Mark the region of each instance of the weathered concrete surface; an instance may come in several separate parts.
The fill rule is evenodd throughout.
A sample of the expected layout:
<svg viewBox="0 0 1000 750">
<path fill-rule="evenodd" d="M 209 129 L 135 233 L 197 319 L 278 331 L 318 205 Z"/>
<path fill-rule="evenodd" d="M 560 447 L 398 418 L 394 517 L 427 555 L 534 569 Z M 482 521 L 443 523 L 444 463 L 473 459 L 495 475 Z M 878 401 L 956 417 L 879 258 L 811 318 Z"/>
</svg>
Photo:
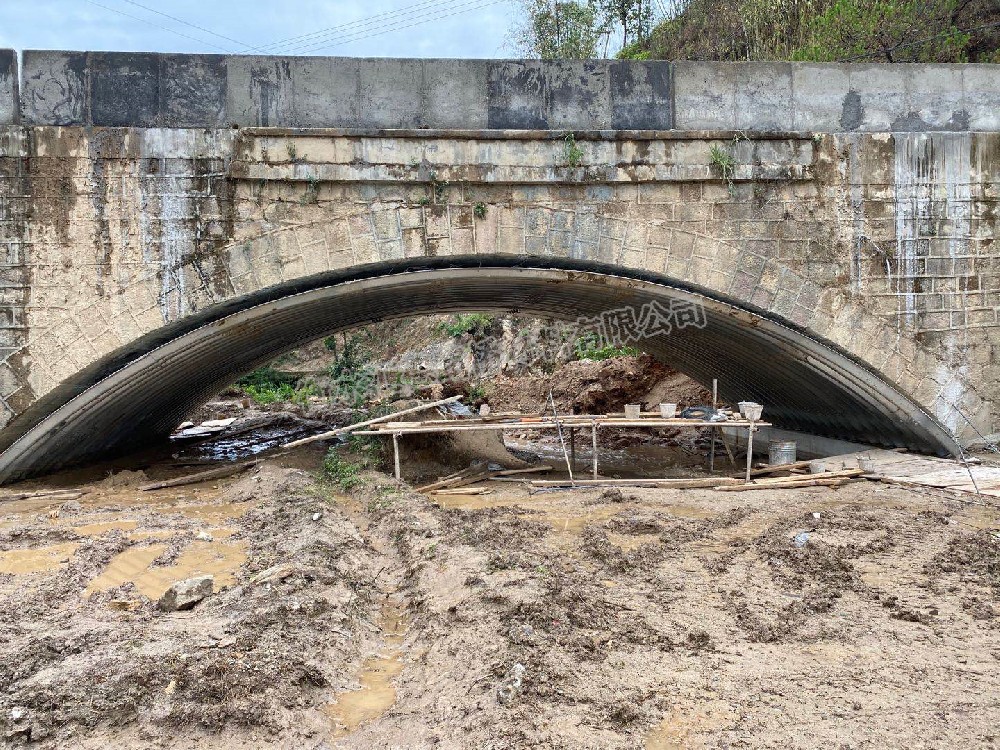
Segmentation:
<svg viewBox="0 0 1000 750">
<path fill-rule="evenodd" d="M 22 123 L 0 130 L 0 388 L 4 448 L 85 391 L 120 369 L 153 363 L 162 346 L 205 325 L 224 337 L 226 320 L 238 311 L 351 278 L 392 275 L 412 267 L 524 264 L 616 275 L 692 291 L 732 312 L 714 333 L 669 352 L 704 379 L 707 363 L 730 386 L 793 404 L 811 428 L 810 404 L 824 404 L 827 432 L 846 439 L 873 428 L 872 414 L 851 415 L 852 362 L 886 388 L 885 419 L 908 403 L 911 417 L 967 441 L 1000 430 L 1000 251 L 996 250 L 1000 133 L 987 131 L 993 79 L 990 66 L 886 68 L 885 76 L 902 76 L 893 96 L 872 66 L 739 65 L 370 60 L 27 52 L 21 90 Z M 812 377 L 798 377 L 799 391 L 778 396 L 765 369 L 748 373 L 750 329 L 766 324 L 782 327 L 776 350 L 810 363 Z M 166 392 L 133 427 L 146 436 L 162 430 L 179 398 Z M 275 335 L 253 356 L 265 360 L 291 339 Z M 190 371 L 186 396 L 216 384 Z M 403 302 L 366 310 L 374 318 L 402 314 Z M 571 164 L 564 135 L 573 130 L 583 157 Z M 610 286 L 587 303 L 612 305 L 622 294 Z M 712 158 L 713 147 L 733 157 L 731 171 Z M 519 309 L 542 311 L 543 301 L 528 295 Z M 342 313 L 323 325 L 358 323 Z M 959 75 L 959 98 L 945 94 Z M 295 334 L 322 336 L 321 324 Z M 546 313 L 574 317 L 568 305 Z M 167 359 L 141 377 L 165 372 Z M 711 339 L 712 358 L 697 353 Z M 705 132 L 720 125 L 742 131 Z"/>
<path fill-rule="evenodd" d="M 993 65 L 745 63 L 621 61 L 420 60 L 25 51 L 21 107 L 26 124 L 156 127 L 245 127 L 637 130 L 648 129 L 840 132 L 994 131 L 1000 128 L 1000 75 Z M 14 53 L 0 50 L 0 98 L 12 96 L 4 87 L 4 57 Z"/>
<path fill-rule="evenodd" d="M 19 121 L 18 89 L 19 78 L 18 74 L 16 53 L 12 50 L 0 50 L 0 126 L 13 124 Z"/>
<path fill-rule="evenodd" d="M 681 129 L 767 129 L 826 132 L 859 131 L 865 132 L 974 131 L 1000 129 L 1000 73 L 995 65 L 854 64 L 772 63 L 743 63 L 683 62 L 674 64 L 675 127 Z"/>
</svg>

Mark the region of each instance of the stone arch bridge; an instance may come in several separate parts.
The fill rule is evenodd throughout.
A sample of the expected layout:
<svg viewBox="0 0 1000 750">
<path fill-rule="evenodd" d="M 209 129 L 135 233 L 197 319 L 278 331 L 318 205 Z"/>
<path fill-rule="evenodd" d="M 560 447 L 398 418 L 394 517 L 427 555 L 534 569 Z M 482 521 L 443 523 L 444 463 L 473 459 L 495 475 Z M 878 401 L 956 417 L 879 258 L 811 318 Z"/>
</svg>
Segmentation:
<svg viewBox="0 0 1000 750">
<path fill-rule="evenodd" d="M 0 51 L 0 478 L 5 481 L 136 447 L 164 436 L 193 407 L 241 374 L 287 350 L 342 328 L 399 316 L 442 311 L 515 311 L 569 320 L 652 303 L 701 305 L 706 323 L 640 341 L 641 346 L 704 383 L 718 376 L 724 398 L 759 400 L 779 427 L 943 454 L 1000 427 L 1000 252 L 996 245 L 1000 167 L 1000 73 L 995 66 L 740 64 L 602 61 L 562 62 L 243 57 Z"/>
</svg>

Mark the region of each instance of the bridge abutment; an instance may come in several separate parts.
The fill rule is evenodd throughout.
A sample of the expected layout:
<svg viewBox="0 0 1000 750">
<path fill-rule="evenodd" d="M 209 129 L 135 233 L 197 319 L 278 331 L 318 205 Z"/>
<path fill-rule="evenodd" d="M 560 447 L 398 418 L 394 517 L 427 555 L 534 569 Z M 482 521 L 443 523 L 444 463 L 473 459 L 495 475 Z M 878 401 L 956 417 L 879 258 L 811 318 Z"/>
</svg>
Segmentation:
<svg viewBox="0 0 1000 750">
<path fill-rule="evenodd" d="M 0 241 L 6 253 L 0 303 L 0 390 L 7 424 L 0 439 L 6 447 L 91 388 L 192 328 L 219 322 L 276 294 L 419 264 L 509 263 L 600 273 L 687 290 L 726 306 L 743 325 L 776 324 L 851 361 L 900 397 L 901 411 L 886 405 L 885 420 L 926 420 L 966 441 L 999 430 L 1000 254 L 995 248 L 1000 123 L 992 123 L 990 66 L 882 66 L 889 78 L 902 76 L 901 94 L 884 99 L 880 66 L 825 66 L 833 83 L 820 93 L 817 66 L 594 62 L 553 65 L 515 61 L 377 61 L 26 53 L 19 105 L 0 136 Z M 830 412 L 830 434 L 848 439 L 870 431 Z M 713 365 L 721 378 L 741 367 L 736 339 Z M 0 54 L 0 95 L 17 96 L 17 74 L 5 77 Z M 801 393 L 786 396 L 806 413 L 813 384 L 802 383 Z M 692 359 L 686 365 L 697 377 L 713 377 Z M 980 98 L 965 82 L 984 81 Z M 393 99 L 404 85 L 410 97 Z"/>
</svg>

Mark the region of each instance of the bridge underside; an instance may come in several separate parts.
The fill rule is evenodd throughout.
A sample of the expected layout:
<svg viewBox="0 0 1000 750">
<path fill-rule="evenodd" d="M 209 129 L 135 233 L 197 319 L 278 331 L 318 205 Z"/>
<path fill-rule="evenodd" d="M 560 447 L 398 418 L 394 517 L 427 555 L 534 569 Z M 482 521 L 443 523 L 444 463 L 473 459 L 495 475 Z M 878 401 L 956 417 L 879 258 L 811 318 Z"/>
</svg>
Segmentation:
<svg viewBox="0 0 1000 750">
<path fill-rule="evenodd" d="M 446 268 L 433 263 L 375 266 L 362 276 L 323 275 L 220 306 L 155 333 L 85 371 L 47 395 L 9 425 L 0 444 L 0 481 L 8 481 L 103 457 L 122 454 L 161 440 L 191 411 L 241 375 L 283 353 L 336 331 L 381 320 L 424 314 L 475 311 L 511 312 L 573 321 L 625 306 L 638 309 L 647 302 L 678 300 L 701 303 L 706 313 L 706 326 L 680 328 L 638 343 L 648 352 L 705 385 L 718 377 L 721 397 L 730 401 L 749 399 L 765 404 L 765 417 L 780 427 L 860 442 L 945 454 L 958 449 L 951 435 L 908 396 L 828 343 L 724 300 L 708 298 L 663 278 L 627 278 L 605 269 L 522 259 L 478 258 L 465 265 L 450 258 Z"/>
</svg>

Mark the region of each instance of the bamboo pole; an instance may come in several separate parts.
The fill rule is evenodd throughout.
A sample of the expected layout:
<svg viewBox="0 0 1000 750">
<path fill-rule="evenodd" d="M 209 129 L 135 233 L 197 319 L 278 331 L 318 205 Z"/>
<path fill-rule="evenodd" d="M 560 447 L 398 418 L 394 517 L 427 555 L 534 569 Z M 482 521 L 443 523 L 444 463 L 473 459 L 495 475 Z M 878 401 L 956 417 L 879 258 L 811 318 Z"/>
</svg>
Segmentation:
<svg viewBox="0 0 1000 750">
<path fill-rule="evenodd" d="M 709 469 L 710 473 L 714 473 L 714 464 L 717 428 L 712 426 L 711 431 L 711 443 L 709 461 Z M 712 386 L 712 407 L 714 413 L 717 408 L 718 392 L 718 380 L 713 377 Z"/>
<path fill-rule="evenodd" d="M 733 485 L 743 486 L 741 478 L 717 477 L 708 477 L 706 478 L 650 479 L 617 479 L 575 480 L 575 485 L 586 486 L 626 486 L 664 488 L 710 488 Z M 571 486 L 569 482 L 564 480 L 535 480 L 530 483 L 535 487 L 548 487 Z"/>
<path fill-rule="evenodd" d="M 463 397 L 459 395 L 415 407 L 405 409 L 395 413 L 357 423 L 285 444 L 283 448 L 288 449 L 326 439 L 357 430 L 360 428 L 381 422 L 392 421 L 397 417 L 407 414 L 414 413 L 460 400 Z"/>
<path fill-rule="evenodd" d="M 791 482 L 780 484 L 743 484 L 732 486 L 719 486 L 714 489 L 721 491 L 747 491 L 773 489 L 793 489 L 814 486 L 821 486 L 838 487 L 851 481 L 850 478 L 842 477 L 844 478 L 822 479 L 813 479 L 803 482 Z"/>
<path fill-rule="evenodd" d="M 562 426 L 554 402 L 551 388 L 548 395 L 550 404 L 556 424 L 559 438 L 568 472 L 569 479 L 571 484 L 573 483 L 573 470 L 565 441 L 563 435 Z"/>
<path fill-rule="evenodd" d="M 255 465 L 257 461 L 238 464 L 233 464 L 169 480 L 145 484 L 138 487 L 139 491 L 149 491 L 192 484 L 213 479 L 222 478 L 239 473 Z"/>
<path fill-rule="evenodd" d="M 598 424 L 595 420 L 592 424 L 592 450 L 593 454 L 592 458 L 593 470 L 592 468 L 593 479 L 597 481 L 598 475 L 598 441 L 597 436 Z"/>
<path fill-rule="evenodd" d="M 397 431 L 392 434 L 394 455 L 394 475 L 397 480 L 401 480 L 401 466 L 399 446 L 399 439 L 400 435 Z"/>
</svg>

